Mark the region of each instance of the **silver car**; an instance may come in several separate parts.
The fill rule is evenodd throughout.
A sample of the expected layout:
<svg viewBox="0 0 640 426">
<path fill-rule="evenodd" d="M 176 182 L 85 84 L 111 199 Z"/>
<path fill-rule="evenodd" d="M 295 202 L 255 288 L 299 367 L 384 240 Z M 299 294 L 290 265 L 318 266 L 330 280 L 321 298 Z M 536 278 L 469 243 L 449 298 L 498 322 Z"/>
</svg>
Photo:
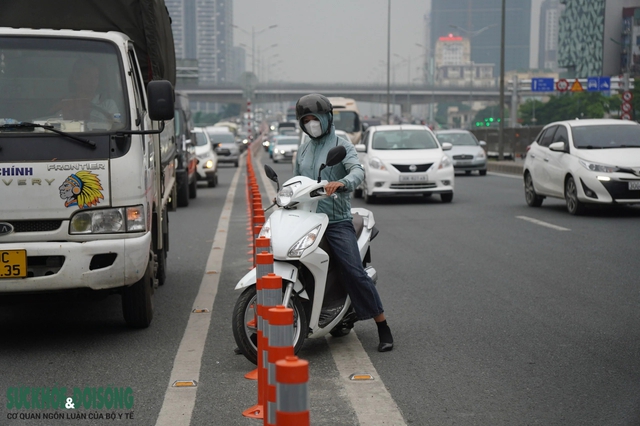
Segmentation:
<svg viewBox="0 0 640 426">
<path fill-rule="evenodd" d="M 445 153 L 451 158 L 455 172 L 464 172 L 468 175 L 477 170 L 482 177 L 487 174 L 487 156 L 482 145 L 471 132 L 464 130 L 439 130 L 434 132 L 440 143 L 450 143 L 453 148 Z"/>
<path fill-rule="evenodd" d="M 213 145 L 218 158 L 218 163 L 232 163 L 237 168 L 239 164 L 240 150 L 236 143 L 233 133 L 226 131 L 219 131 L 220 127 L 209 126 L 206 129 L 208 135 Z"/>
</svg>

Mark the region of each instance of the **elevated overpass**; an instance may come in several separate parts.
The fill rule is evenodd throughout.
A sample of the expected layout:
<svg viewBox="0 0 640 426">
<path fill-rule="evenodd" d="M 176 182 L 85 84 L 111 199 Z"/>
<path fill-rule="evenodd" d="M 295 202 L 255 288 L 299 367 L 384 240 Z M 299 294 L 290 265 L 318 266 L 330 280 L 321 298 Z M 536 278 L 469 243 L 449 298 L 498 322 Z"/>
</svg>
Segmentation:
<svg viewBox="0 0 640 426">
<path fill-rule="evenodd" d="M 311 93 L 321 93 L 328 97 L 339 96 L 356 99 L 355 101 L 387 104 L 387 86 L 378 84 L 353 84 L 337 83 L 333 84 L 321 83 L 261 83 L 255 87 L 252 100 L 253 104 L 266 103 L 294 102 L 302 96 Z M 403 112 L 408 111 L 411 105 L 420 105 L 444 102 L 462 102 L 472 100 L 477 101 L 499 101 L 499 89 L 495 87 L 486 88 L 425 86 L 425 85 L 397 85 L 390 86 L 390 104 L 395 105 L 400 105 Z M 243 88 L 238 85 L 197 86 L 177 83 L 176 89 L 187 93 L 192 101 L 245 104 L 247 99 Z M 509 99 L 511 92 L 505 92 L 505 98 Z"/>
</svg>

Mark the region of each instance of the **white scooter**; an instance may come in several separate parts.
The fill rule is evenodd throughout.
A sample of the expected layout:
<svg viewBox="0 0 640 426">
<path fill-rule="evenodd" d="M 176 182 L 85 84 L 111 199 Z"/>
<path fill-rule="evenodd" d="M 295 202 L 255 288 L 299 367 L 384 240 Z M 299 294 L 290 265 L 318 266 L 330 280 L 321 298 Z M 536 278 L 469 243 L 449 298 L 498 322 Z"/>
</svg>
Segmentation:
<svg viewBox="0 0 640 426">
<path fill-rule="evenodd" d="M 274 273 L 283 278 L 283 305 L 294 309 L 294 352 L 298 352 L 306 338 L 318 338 L 330 333 L 336 338 L 349 333 L 357 319 L 344 286 L 338 281 L 339 273 L 330 261 L 330 250 L 323 237 L 328 225 L 327 214 L 316 212 L 318 202 L 327 197 L 324 188 L 328 182 L 318 177 L 317 181 L 303 176 L 295 176 L 284 183 L 282 189 L 278 188 L 276 203 L 279 207 L 267 220 L 259 235 L 270 238 L 274 262 Z M 257 363 L 256 292 L 256 269 L 254 268 L 239 281 L 234 289 L 244 290 L 237 300 L 233 313 L 233 333 L 240 352 L 253 363 Z M 352 208 L 352 213 L 357 236 L 360 255 L 367 274 L 377 283 L 377 274 L 374 268 L 366 265 L 370 260 L 370 241 L 378 234 L 372 212 L 362 208 Z M 345 147 L 339 146 L 329 150 L 326 161 L 319 170 L 338 164 L 346 155 Z M 265 172 L 270 179 L 278 183 L 277 175 L 272 168 L 265 164 Z"/>
</svg>

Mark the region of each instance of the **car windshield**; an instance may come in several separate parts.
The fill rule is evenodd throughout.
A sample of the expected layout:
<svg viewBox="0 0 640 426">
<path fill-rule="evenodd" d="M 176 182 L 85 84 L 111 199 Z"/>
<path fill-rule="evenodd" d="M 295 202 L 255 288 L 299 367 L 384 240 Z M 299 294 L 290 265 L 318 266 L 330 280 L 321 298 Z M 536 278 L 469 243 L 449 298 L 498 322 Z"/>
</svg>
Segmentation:
<svg viewBox="0 0 640 426">
<path fill-rule="evenodd" d="M 213 143 L 233 143 L 235 142 L 235 138 L 232 133 L 221 133 L 223 132 L 217 133 L 213 132 L 208 134 Z"/>
<path fill-rule="evenodd" d="M 348 133 L 352 133 L 356 131 L 357 113 L 350 111 L 338 111 L 334 109 L 333 114 L 333 122 L 336 129 L 344 131 Z"/>
<path fill-rule="evenodd" d="M 27 122 L 52 125 L 56 128 L 70 132 L 86 132 L 125 129 L 128 125 L 128 113 L 124 106 L 125 94 L 122 71 L 116 46 L 108 42 L 67 38 L 15 37 L 0 37 L 0 125 L 18 122 Z M 11 131 L 24 131 L 15 129 Z"/>
<path fill-rule="evenodd" d="M 197 132 L 193 133 L 196 135 L 196 145 L 199 146 L 203 146 L 207 145 L 208 141 L 208 140 L 205 134 L 201 132 Z"/>
<path fill-rule="evenodd" d="M 436 133 L 437 139 L 442 143 L 450 143 L 454 146 L 477 146 L 478 143 L 472 134 L 464 132 L 459 132 L 455 133 Z"/>
<path fill-rule="evenodd" d="M 572 127 L 573 143 L 576 148 L 581 149 L 602 149 L 632 147 L 640 147 L 640 126 L 636 125 L 594 125 L 592 126 L 576 126 Z"/>
<path fill-rule="evenodd" d="M 276 144 L 279 145 L 294 145 L 298 143 L 298 138 L 280 138 L 276 140 Z"/>
<path fill-rule="evenodd" d="M 438 149 L 438 144 L 430 132 L 423 130 L 387 130 L 376 132 L 373 137 L 372 149 L 381 150 L 398 150 L 421 149 Z"/>
</svg>

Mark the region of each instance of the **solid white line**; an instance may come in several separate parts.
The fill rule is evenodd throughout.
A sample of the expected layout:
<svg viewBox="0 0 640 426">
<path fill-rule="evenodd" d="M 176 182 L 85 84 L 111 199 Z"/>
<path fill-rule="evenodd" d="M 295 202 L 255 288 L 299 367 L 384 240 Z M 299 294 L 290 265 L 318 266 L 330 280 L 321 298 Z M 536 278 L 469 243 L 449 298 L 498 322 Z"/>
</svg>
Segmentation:
<svg viewBox="0 0 640 426">
<path fill-rule="evenodd" d="M 406 425 L 398 407 L 385 386 L 353 329 L 347 336 L 338 338 L 326 337 L 327 341 L 340 376 L 339 383 L 344 389 L 355 412 L 360 426 L 367 426 L 388 425 L 397 426 Z M 353 381 L 348 378 L 353 374 L 363 373 L 372 375 L 374 380 L 358 381 Z"/>
<path fill-rule="evenodd" d="M 190 424 L 196 399 L 197 387 L 185 388 L 171 387 L 176 380 L 194 380 L 198 383 L 203 353 L 211 319 L 211 314 L 218 288 L 220 274 L 235 194 L 236 186 L 243 167 L 238 167 L 231 183 L 219 220 L 213 242 L 199 290 L 193 305 L 193 309 L 209 309 L 208 313 L 192 313 L 190 317 L 174 361 L 173 367 L 161 410 L 155 426 L 165 426 L 186 425 Z"/>
<path fill-rule="evenodd" d="M 336 384 L 344 389 L 351 405 L 357 416 L 360 426 L 373 426 L 384 425 L 397 426 L 406 425 L 398 407 L 385 386 L 358 338 L 356 333 L 353 329 L 348 335 L 337 339 L 329 336 L 326 338 L 333 358 L 340 376 Z M 258 163 L 262 181 L 270 200 L 274 200 L 276 193 L 272 182 L 267 178 L 261 163 L 261 155 L 256 155 L 254 160 Z M 353 381 L 348 378 L 355 373 L 367 373 L 373 376 L 375 380 L 367 381 Z M 313 400 L 313 388 L 309 397 Z"/>
<path fill-rule="evenodd" d="M 511 178 L 520 179 L 521 181 L 522 177 L 523 176 L 512 174 L 503 173 L 493 172 L 488 172 L 489 175 L 493 175 L 498 176 Z"/>
<path fill-rule="evenodd" d="M 553 229 L 560 231 L 570 231 L 570 229 L 555 225 L 542 221 L 532 218 L 525 216 L 516 216 L 516 218 L 524 220 L 535 224 Z"/>
</svg>

